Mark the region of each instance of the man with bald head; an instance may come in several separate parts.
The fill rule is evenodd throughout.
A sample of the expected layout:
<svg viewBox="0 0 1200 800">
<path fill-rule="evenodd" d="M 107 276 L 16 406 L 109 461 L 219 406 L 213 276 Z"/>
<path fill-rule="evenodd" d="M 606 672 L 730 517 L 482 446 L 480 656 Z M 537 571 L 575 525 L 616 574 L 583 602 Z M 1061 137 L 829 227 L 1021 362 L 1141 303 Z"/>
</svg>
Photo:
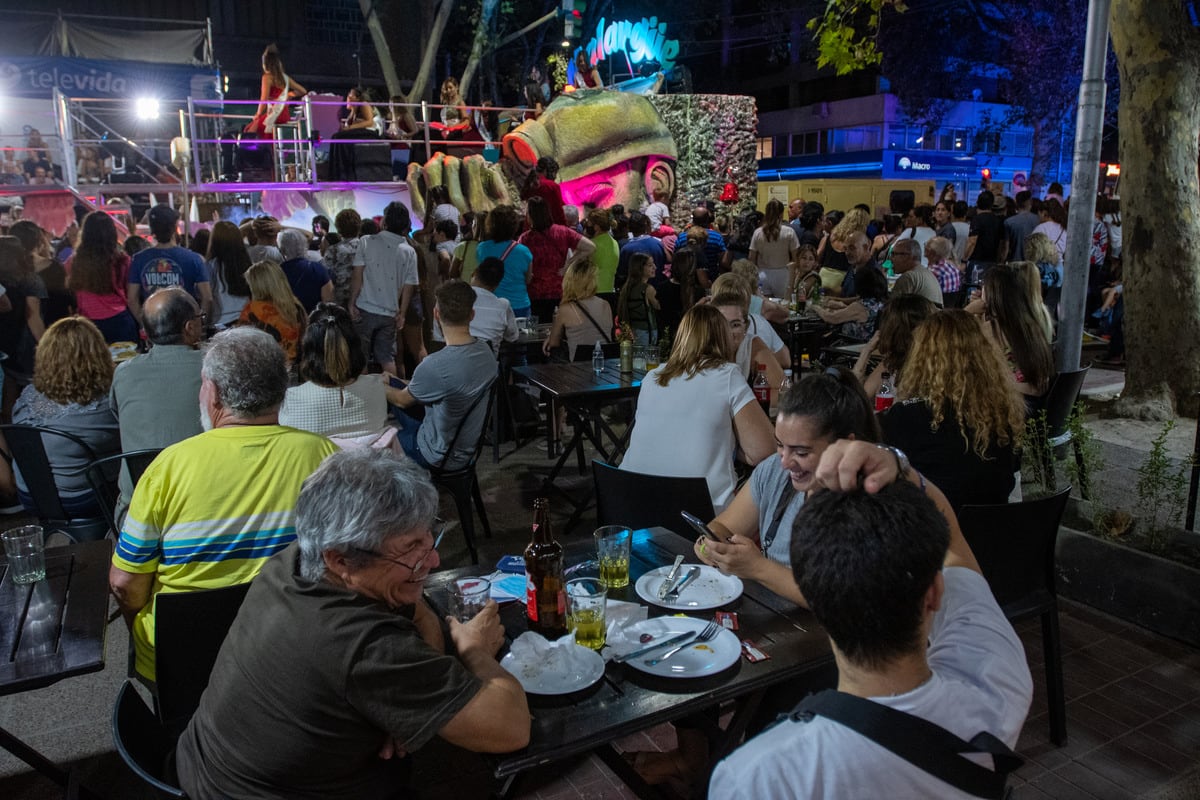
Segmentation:
<svg viewBox="0 0 1200 800">
<path fill-rule="evenodd" d="M 892 257 L 893 269 L 899 277 L 891 291 L 891 296 L 906 294 L 915 294 L 923 296 L 939 308 L 943 305 L 943 295 L 936 275 L 922 264 L 920 256 L 921 245 L 914 239 L 901 239 L 895 243 L 892 249 Z"/>
<path fill-rule="evenodd" d="M 110 391 L 111 409 L 118 419 L 123 452 L 147 449 L 161 449 L 201 432 L 199 409 L 199 395 L 203 354 L 198 348 L 203 335 L 204 323 L 197 301 L 184 288 L 172 287 L 156 290 L 145 302 L 143 309 L 144 326 L 151 345 L 150 351 L 120 364 L 115 372 Z M 132 486 L 123 470 L 121 477 L 121 509 L 127 507 L 132 491 Z"/>
<path fill-rule="evenodd" d="M 856 270 L 872 263 L 871 242 L 865 233 L 857 232 L 850 235 L 845 244 L 845 253 L 849 267 L 843 280 L 842 287 L 842 297 L 855 297 L 856 293 L 854 274 Z"/>
<path fill-rule="evenodd" d="M 804 231 L 801 220 L 804 205 L 804 201 L 799 197 L 790 201 L 787 211 L 788 217 L 788 223 L 793 229 L 797 236 L 798 242 L 801 235 Z"/>
</svg>

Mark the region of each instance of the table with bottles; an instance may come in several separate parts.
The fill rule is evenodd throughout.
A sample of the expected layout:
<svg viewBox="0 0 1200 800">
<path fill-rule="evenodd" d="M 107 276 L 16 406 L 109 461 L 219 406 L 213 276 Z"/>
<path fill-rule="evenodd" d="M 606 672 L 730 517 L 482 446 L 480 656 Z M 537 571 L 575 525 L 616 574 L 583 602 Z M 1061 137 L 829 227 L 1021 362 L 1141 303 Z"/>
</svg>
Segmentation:
<svg viewBox="0 0 1200 800">
<path fill-rule="evenodd" d="M 700 714 L 722 703 L 734 702 L 734 716 L 724 730 L 717 735 L 714 761 L 736 747 L 767 693 L 798 692 L 797 703 L 805 688 L 824 688 L 836 678 L 827 636 L 810 613 L 749 580 L 741 596 L 720 610 L 737 612 L 739 639 L 749 639 L 770 658 L 753 663 L 744 658 L 716 674 L 694 678 L 662 678 L 610 661 L 601 680 L 582 691 L 554 697 L 528 696 L 533 717 L 530 744 L 519 752 L 488 757 L 503 797 L 517 793 L 517 777 L 535 766 L 594 752 L 640 796 L 655 796 L 611 745 L 615 740 L 660 724 Z M 697 563 L 691 541 L 663 527 L 634 531 L 627 588 L 609 590 L 610 599 L 641 603 L 634 585 L 648 571 L 671 565 L 676 555 L 684 555 L 685 565 Z M 425 588 L 426 599 L 439 615 L 447 613 L 448 587 L 459 578 L 487 573 L 487 567 L 470 566 L 431 574 Z M 509 642 L 527 630 L 524 605 L 518 601 L 501 605 L 501 617 Z M 567 568 L 596 557 L 592 536 L 562 542 Z M 670 613 L 667 609 L 649 606 L 651 618 Z M 716 611 L 692 612 L 695 616 L 713 619 Z"/>
</svg>

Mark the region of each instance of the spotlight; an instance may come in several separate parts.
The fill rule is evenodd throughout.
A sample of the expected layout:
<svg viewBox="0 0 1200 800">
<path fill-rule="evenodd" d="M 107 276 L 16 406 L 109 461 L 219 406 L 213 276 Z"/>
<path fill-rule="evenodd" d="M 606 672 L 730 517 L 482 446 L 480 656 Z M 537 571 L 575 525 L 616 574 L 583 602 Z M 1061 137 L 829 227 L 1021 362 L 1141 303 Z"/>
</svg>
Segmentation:
<svg viewBox="0 0 1200 800">
<path fill-rule="evenodd" d="M 158 100 L 154 98 L 140 98 L 135 101 L 135 111 L 138 118 L 144 120 L 150 120 L 158 118 L 160 109 Z"/>
</svg>

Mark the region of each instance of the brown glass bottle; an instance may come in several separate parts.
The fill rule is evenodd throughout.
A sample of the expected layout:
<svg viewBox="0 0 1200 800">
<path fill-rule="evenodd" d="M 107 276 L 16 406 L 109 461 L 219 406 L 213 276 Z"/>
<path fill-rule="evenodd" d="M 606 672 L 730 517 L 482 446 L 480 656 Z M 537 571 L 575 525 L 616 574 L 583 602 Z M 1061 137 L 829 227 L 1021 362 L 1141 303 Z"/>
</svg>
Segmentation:
<svg viewBox="0 0 1200 800">
<path fill-rule="evenodd" d="M 534 508 L 533 536 L 524 553 L 527 583 L 526 615 L 529 629 L 548 638 L 557 638 L 567 633 L 564 583 L 564 553 L 562 545 L 555 539 L 549 517 L 548 499 L 542 497 L 535 499 Z"/>
</svg>

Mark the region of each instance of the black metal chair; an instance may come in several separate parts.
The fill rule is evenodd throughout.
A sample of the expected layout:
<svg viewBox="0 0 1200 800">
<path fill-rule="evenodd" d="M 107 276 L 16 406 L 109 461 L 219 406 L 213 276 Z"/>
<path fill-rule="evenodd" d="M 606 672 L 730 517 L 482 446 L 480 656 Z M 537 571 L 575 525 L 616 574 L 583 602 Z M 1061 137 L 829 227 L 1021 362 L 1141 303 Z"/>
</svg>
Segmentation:
<svg viewBox="0 0 1200 800">
<path fill-rule="evenodd" d="M 117 454 L 94 460 L 87 468 L 86 476 L 95 493 L 97 500 L 109 521 L 114 533 L 119 533 L 119 521 L 116 517 L 119 494 L 119 486 L 111 481 L 110 477 L 114 469 L 125 470 L 129 476 L 131 487 L 135 487 L 148 466 L 161 451 L 161 449 L 146 449 Z"/>
<path fill-rule="evenodd" d="M 670 477 L 638 473 L 619 469 L 595 459 L 592 464 L 597 503 L 598 525 L 621 524 L 635 529 L 662 526 L 693 540 L 698 534 L 680 517 L 680 511 L 687 511 L 706 522 L 712 519 L 715 515 L 706 480 L 702 477 Z"/>
<path fill-rule="evenodd" d="M 1051 492 L 1056 489 L 1053 461 L 1065 456 L 1066 446 L 1071 443 L 1080 475 L 1080 491 L 1084 499 L 1089 499 L 1090 493 L 1081 450 L 1077 442 L 1073 442 L 1068 423 L 1090 366 L 1077 370 L 1059 372 L 1053 380 L 1047 392 L 1041 397 L 1033 410 L 1034 415 L 1045 412 L 1045 429 L 1040 433 L 1046 437 L 1042 467 L 1047 487 Z"/>
<path fill-rule="evenodd" d="M 169 736 L 153 712 L 140 698 L 132 682 L 126 681 L 119 691 L 112 716 L 112 734 L 115 747 L 121 758 L 140 780 L 164 796 L 183 799 L 187 796 L 176 784 L 169 782 L 168 768 L 174 753 L 175 739 Z"/>
<path fill-rule="evenodd" d="M 1047 497 L 1022 503 L 964 506 L 959 513 L 960 525 L 1000 606 L 1009 620 L 1018 621 L 1038 616 L 1041 622 L 1051 741 L 1060 746 L 1067 742 L 1065 702 L 1056 587 L 1055 549 L 1059 527 L 1070 492 L 1069 487 Z"/>
<path fill-rule="evenodd" d="M 34 506 L 34 512 L 44 529 L 62 531 L 75 541 L 89 541 L 105 538 L 110 528 L 110 518 L 94 517 L 76 518 L 69 514 L 63 506 L 55 479 L 56 468 L 51 464 L 42 439 L 48 436 L 69 440 L 89 463 L 96 460 L 96 453 L 85 441 L 75 435 L 45 427 L 10 424 L 0 425 L 0 429 L 11 449 L 14 462 L 19 469 Z"/>
<path fill-rule="evenodd" d="M 250 582 L 215 589 L 176 593 L 160 592 L 155 595 L 155 661 L 158 716 L 165 734 L 171 738 L 171 747 L 183 732 L 199 704 L 221 647 L 249 589 Z"/>
<path fill-rule="evenodd" d="M 429 467 L 430 478 L 436 487 L 447 489 L 453 497 L 468 550 L 473 564 L 479 563 L 475 542 L 474 511 L 478 512 L 485 536 L 490 539 L 492 535 L 477 476 L 476 467 L 484 442 L 484 431 L 491 416 L 498 382 L 494 380 L 477 398 L 461 419 L 442 461 L 438 465 Z M 475 441 L 472 445 L 472 454 L 467 464 L 457 469 L 449 470 L 445 468 L 445 462 L 454 452 L 468 422 L 475 416 L 480 404 L 486 400 L 486 407 Z"/>
</svg>

